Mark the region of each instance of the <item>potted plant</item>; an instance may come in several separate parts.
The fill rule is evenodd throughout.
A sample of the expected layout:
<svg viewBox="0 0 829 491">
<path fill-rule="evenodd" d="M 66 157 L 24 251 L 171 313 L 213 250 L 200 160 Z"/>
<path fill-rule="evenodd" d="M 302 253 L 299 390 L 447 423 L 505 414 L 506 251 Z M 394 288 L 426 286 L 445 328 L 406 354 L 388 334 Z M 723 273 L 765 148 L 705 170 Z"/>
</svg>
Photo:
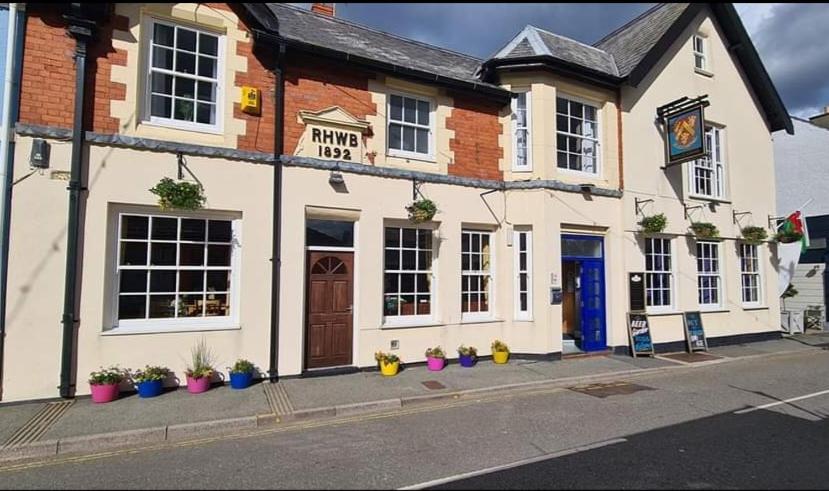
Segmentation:
<svg viewBox="0 0 829 491">
<path fill-rule="evenodd" d="M 446 359 L 445 353 L 440 346 L 437 346 L 433 348 L 428 348 L 425 353 L 427 360 L 427 366 L 428 370 L 433 371 L 439 371 L 443 369 L 445 365 Z"/>
<path fill-rule="evenodd" d="M 231 388 L 236 389 L 243 389 L 248 387 L 252 382 L 255 369 L 254 364 L 245 359 L 238 359 L 233 366 L 229 368 L 230 382 Z"/>
<path fill-rule="evenodd" d="M 460 345 L 457 349 L 459 356 L 460 365 L 464 367 L 471 367 L 474 365 L 477 355 L 477 349 L 471 346 L 467 347 L 464 345 Z"/>
<path fill-rule="evenodd" d="M 766 230 L 764 227 L 754 226 L 746 226 L 741 229 L 741 234 L 745 242 L 750 244 L 757 245 L 761 243 L 766 239 L 768 235 Z"/>
<path fill-rule="evenodd" d="M 169 369 L 161 366 L 151 366 L 147 365 L 144 369 L 139 369 L 134 372 L 131 377 L 136 386 L 139 397 L 144 398 L 149 398 L 158 396 L 163 392 L 164 380 L 169 374 Z"/>
<path fill-rule="evenodd" d="M 154 187 L 148 191 L 158 196 L 158 204 L 162 210 L 177 209 L 190 210 L 194 210 L 202 208 L 206 199 L 203 193 L 203 189 L 201 185 L 184 181 L 178 181 L 165 177 L 160 180 Z"/>
<path fill-rule="evenodd" d="M 775 240 L 779 243 L 785 244 L 789 244 L 798 242 L 803 238 L 802 233 L 794 231 L 779 231 L 775 236 Z"/>
<path fill-rule="evenodd" d="M 719 232 L 717 228 L 714 224 L 707 222 L 693 222 L 690 227 L 691 229 L 698 238 L 706 238 L 704 239 L 719 238 Z"/>
<path fill-rule="evenodd" d="M 508 360 L 510 351 L 507 345 L 501 341 L 496 339 L 491 345 L 493 360 L 496 364 L 506 364 Z"/>
<path fill-rule="evenodd" d="M 649 216 L 645 216 L 639 223 L 645 233 L 658 233 L 662 232 L 665 228 L 667 224 L 667 220 L 663 212 L 655 215 Z"/>
<path fill-rule="evenodd" d="M 90 373 L 89 382 L 91 390 L 91 396 L 94 403 L 106 403 L 117 399 L 119 392 L 119 384 L 124 378 L 124 372 L 117 365 L 106 368 L 101 367 L 100 371 L 94 371 Z"/>
<path fill-rule="evenodd" d="M 196 394 L 204 392 L 209 389 L 212 376 L 214 372 L 213 363 L 214 358 L 212 352 L 208 349 L 204 340 L 202 338 L 191 351 L 191 363 L 185 371 L 187 382 L 187 386 L 188 392 Z"/>
<path fill-rule="evenodd" d="M 431 220 L 437 212 L 437 208 L 435 204 L 431 199 L 423 198 L 413 202 L 405 208 L 409 214 L 409 220 L 416 223 L 422 223 Z"/>
<path fill-rule="evenodd" d="M 375 359 L 379 362 L 382 375 L 387 376 L 393 376 L 398 373 L 400 360 L 398 356 L 390 353 L 385 353 L 381 351 L 375 352 Z"/>
</svg>

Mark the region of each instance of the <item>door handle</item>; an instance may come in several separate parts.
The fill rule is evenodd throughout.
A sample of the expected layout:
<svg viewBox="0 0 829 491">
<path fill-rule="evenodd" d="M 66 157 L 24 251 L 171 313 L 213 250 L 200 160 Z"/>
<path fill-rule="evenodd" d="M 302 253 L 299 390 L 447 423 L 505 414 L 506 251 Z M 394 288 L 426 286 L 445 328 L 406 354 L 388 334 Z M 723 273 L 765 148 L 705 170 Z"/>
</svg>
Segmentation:
<svg viewBox="0 0 829 491">
<path fill-rule="evenodd" d="M 345 310 L 348 312 L 352 312 L 353 310 L 353 305 L 351 305 Z"/>
</svg>

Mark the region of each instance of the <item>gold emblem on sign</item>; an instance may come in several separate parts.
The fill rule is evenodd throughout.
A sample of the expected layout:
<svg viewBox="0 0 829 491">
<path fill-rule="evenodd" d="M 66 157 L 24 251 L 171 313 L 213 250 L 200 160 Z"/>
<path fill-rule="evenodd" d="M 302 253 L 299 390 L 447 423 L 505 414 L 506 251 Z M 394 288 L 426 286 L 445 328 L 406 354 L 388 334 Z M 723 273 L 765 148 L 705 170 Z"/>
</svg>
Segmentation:
<svg viewBox="0 0 829 491">
<path fill-rule="evenodd" d="M 678 147 L 685 148 L 695 141 L 697 132 L 696 128 L 697 114 L 690 114 L 678 119 L 673 125 L 673 131 Z"/>
</svg>

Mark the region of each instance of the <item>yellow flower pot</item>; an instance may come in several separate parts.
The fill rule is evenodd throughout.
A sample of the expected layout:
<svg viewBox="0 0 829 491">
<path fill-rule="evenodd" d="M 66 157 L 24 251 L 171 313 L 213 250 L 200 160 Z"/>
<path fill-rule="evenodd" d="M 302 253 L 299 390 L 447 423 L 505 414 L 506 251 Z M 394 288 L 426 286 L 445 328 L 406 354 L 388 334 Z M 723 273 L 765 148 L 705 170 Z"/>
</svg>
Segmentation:
<svg viewBox="0 0 829 491">
<path fill-rule="evenodd" d="M 493 352 L 493 361 L 497 364 L 506 364 L 508 360 L 509 356 L 509 352 L 503 351 L 499 351 L 501 352 Z"/>
<path fill-rule="evenodd" d="M 399 360 L 392 363 L 385 363 L 381 361 L 380 363 L 382 375 L 387 376 L 394 376 L 398 373 L 399 367 Z"/>
</svg>

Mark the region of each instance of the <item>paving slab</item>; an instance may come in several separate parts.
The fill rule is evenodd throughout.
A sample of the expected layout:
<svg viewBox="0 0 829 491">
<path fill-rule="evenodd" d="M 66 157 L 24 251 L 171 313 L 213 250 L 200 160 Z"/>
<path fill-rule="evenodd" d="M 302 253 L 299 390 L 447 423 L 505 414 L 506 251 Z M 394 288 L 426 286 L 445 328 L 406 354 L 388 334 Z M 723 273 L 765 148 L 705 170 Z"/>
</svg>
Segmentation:
<svg viewBox="0 0 829 491">
<path fill-rule="evenodd" d="M 545 361 L 541 361 L 524 365 L 527 368 L 541 375 L 547 379 L 556 379 L 580 376 L 586 376 L 609 372 L 620 371 L 627 371 L 639 368 L 634 365 L 628 360 L 622 357 L 610 356 L 592 356 L 594 357 L 575 358 L 567 360 L 551 362 Z M 639 363 L 652 363 L 640 361 Z"/>
<path fill-rule="evenodd" d="M 32 403 L 30 404 L 0 405 L 0 446 L 31 418 L 46 405 L 43 403 Z"/>
<path fill-rule="evenodd" d="M 143 399 L 135 395 L 126 396 L 105 404 L 95 404 L 88 398 L 79 398 L 62 418 L 40 438 L 44 440 L 68 437 L 138 429 L 221 419 L 252 416 L 271 412 L 260 383 L 243 390 L 234 390 L 226 386 L 213 387 L 209 391 L 199 394 L 190 394 L 184 386 L 153 398 Z"/>
</svg>

